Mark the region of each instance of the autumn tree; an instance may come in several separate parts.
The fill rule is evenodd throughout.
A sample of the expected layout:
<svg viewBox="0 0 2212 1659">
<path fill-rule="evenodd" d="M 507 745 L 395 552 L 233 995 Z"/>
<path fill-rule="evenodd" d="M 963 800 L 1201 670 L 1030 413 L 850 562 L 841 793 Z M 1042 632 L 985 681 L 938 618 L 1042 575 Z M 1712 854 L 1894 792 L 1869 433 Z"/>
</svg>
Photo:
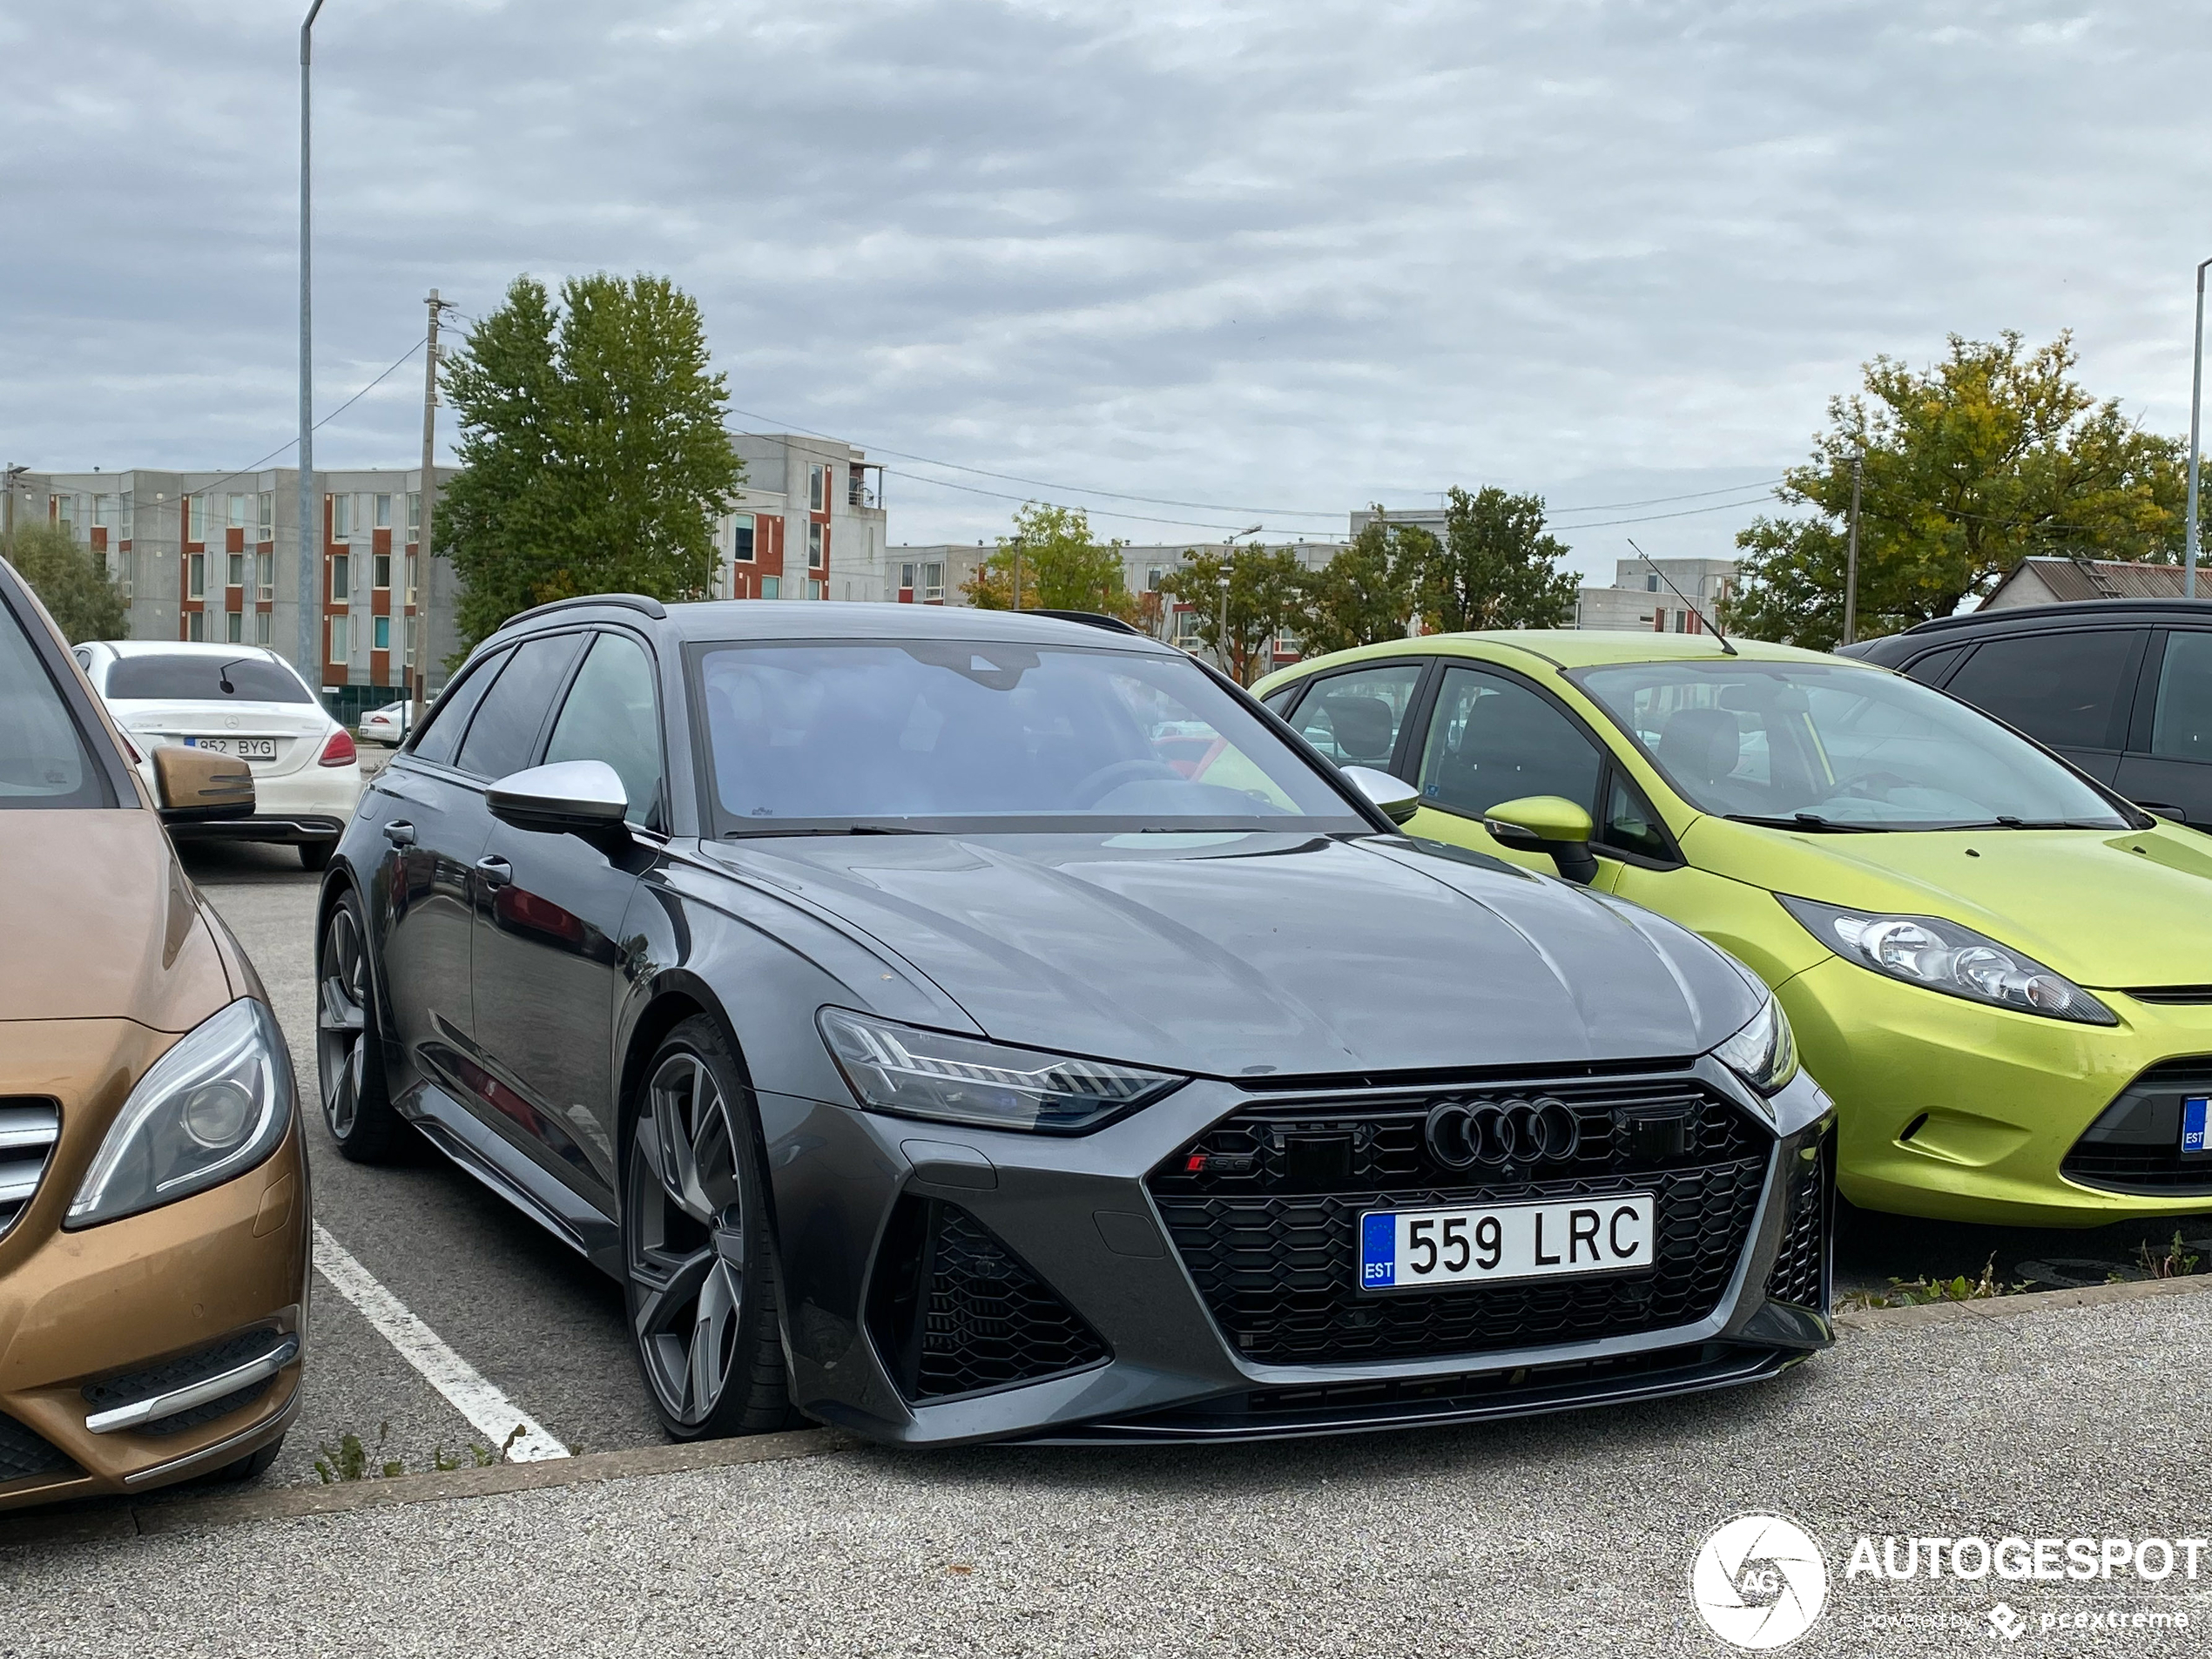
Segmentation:
<svg viewBox="0 0 2212 1659">
<path fill-rule="evenodd" d="M 118 584 L 106 572 L 103 556 L 55 524 L 32 524 L 17 530 L 9 558 L 71 644 L 128 636 L 128 606 Z"/>
<path fill-rule="evenodd" d="M 1727 625 L 1747 635 L 1827 650 L 1840 639 L 1854 454 L 1862 454 L 1858 628 L 1861 638 L 1900 631 L 1985 594 L 2024 556 L 2050 554 L 2175 563 L 2182 540 L 2186 455 L 2182 442 L 2143 432 L 2112 399 L 2100 403 L 2074 379 L 2079 357 L 2069 334 L 2033 350 L 2010 331 L 1991 342 L 1950 336 L 1946 356 L 1924 370 L 1882 355 L 1864 366 L 1862 392 L 1832 399 L 1809 462 L 1789 471 L 1775 496 L 1801 515 L 1762 516 L 1737 535 L 1743 577 L 1723 610 Z"/>
<path fill-rule="evenodd" d="M 1571 623 L 1579 586 L 1573 573 L 1557 568 L 1569 550 L 1545 530 L 1545 507 L 1541 497 L 1487 486 L 1473 493 L 1454 486 L 1447 494 L 1444 537 L 1413 570 L 1413 601 L 1428 631 L 1452 632 L 1487 629 L 1557 628 Z"/>
<path fill-rule="evenodd" d="M 1251 685 L 1272 667 L 1272 640 L 1298 625 L 1304 601 L 1304 569 L 1290 548 L 1250 547 L 1224 553 L 1188 550 L 1183 563 L 1162 577 L 1161 590 L 1190 607 L 1198 644 L 1210 653 L 1221 654 L 1226 618 L 1227 670 L 1239 685 Z"/>
<path fill-rule="evenodd" d="M 458 620 L 463 653 L 518 611 L 562 597 L 620 590 L 675 601 L 710 594 L 718 570 L 713 524 L 744 478 L 725 427 L 725 381 L 712 373 L 698 303 L 664 277 L 597 274 L 565 280 L 557 307 L 543 284 L 524 275 L 510 285 L 505 303 L 478 323 L 442 377 L 462 429 L 456 454 L 463 470 L 443 491 L 435 518 L 436 550 L 451 557 L 461 584 Z"/>
<path fill-rule="evenodd" d="M 1406 636 L 1415 609 L 1415 590 L 1421 572 L 1433 567 L 1441 550 L 1436 538 L 1421 527 L 1388 523 L 1379 506 L 1359 534 L 1323 568 L 1302 575 L 1300 601 L 1294 626 L 1302 655 L 1309 658 Z"/>
</svg>

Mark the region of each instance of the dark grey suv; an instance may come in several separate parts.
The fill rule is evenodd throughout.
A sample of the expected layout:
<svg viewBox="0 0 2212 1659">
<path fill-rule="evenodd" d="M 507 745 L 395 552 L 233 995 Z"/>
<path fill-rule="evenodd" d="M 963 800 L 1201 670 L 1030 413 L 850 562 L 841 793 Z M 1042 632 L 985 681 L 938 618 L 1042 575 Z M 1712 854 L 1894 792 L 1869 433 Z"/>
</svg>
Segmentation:
<svg viewBox="0 0 2212 1659">
<path fill-rule="evenodd" d="M 1108 624 L 932 607 L 749 602 L 678 606 L 604 597 L 528 613 L 483 644 L 364 799 L 322 891 L 320 1074 L 328 1124 L 348 1156 L 375 1158 L 409 1125 L 624 1284 L 639 1364 L 669 1432 L 687 1437 L 776 1426 L 791 1409 L 890 1441 L 1271 1435 L 1470 1418 L 1716 1387 L 1770 1375 L 1826 1344 L 1832 1116 L 1763 986 L 1690 933 L 1606 895 L 1400 834 L 1378 805 L 1413 792 L 1384 777 L 1359 790 L 1240 691 L 1179 652 Z"/>
</svg>

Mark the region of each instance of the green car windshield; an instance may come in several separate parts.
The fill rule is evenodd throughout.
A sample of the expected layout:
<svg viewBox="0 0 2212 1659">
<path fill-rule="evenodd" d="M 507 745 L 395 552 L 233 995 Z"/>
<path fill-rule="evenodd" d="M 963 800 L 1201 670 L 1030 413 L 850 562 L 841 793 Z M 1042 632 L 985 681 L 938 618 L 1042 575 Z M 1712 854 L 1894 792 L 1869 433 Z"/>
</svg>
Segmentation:
<svg viewBox="0 0 2212 1659">
<path fill-rule="evenodd" d="M 1837 664 L 1763 662 L 1726 658 L 1714 662 L 1655 662 L 1594 668 L 1575 678 L 1635 739 L 1688 802 L 1703 811 L 1735 819 L 1814 829 L 1925 830 L 1966 826 L 2125 828 L 2134 821 L 2080 778 L 1986 716 L 1904 677 Z"/>
</svg>

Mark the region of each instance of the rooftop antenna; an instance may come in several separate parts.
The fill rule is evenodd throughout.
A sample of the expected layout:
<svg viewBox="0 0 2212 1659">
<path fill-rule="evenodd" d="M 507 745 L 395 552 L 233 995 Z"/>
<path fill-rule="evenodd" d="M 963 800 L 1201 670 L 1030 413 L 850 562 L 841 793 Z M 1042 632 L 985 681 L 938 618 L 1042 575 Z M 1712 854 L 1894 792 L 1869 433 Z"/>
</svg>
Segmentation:
<svg viewBox="0 0 2212 1659">
<path fill-rule="evenodd" d="M 1713 635 L 1723 653 L 1731 657 L 1740 655 L 1716 623 L 1684 596 L 1656 563 L 1630 538 L 1623 538 L 1689 611 L 1698 617 L 1703 626 Z"/>
</svg>

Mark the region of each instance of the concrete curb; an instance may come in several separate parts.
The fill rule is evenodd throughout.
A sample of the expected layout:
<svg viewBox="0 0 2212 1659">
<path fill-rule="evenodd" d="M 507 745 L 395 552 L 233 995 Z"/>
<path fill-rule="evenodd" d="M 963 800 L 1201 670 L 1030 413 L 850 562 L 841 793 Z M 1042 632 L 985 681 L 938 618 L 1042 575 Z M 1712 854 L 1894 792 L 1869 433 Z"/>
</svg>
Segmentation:
<svg viewBox="0 0 2212 1659">
<path fill-rule="evenodd" d="M 1873 1308 L 1838 1311 L 1834 1317 L 1838 1328 L 1910 1328 L 1977 1320 L 2000 1319 L 2065 1309 L 2212 1292 L 2212 1273 L 2182 1278 L 2124 1282 L 2088 1287 L 2027 1293 L 1961 1302 L 1940 1302 L 1899 1308 Z"/>
<path fill-rule="evenodd" d="M 0 1523 L 0 1547 L 112 1539 L 266 1521 L 345 1513 L 378 1507 L 457 1500 L 824 1455 L 862 1444 L 840 1430 L 816 1429 L 680 1445 L 661 1445 L 571 1457 L 327 1485 L 264 1489 L 232 1497 L 138 1501 L 133 1504 L 26 1516 Z"/>
</svg>

